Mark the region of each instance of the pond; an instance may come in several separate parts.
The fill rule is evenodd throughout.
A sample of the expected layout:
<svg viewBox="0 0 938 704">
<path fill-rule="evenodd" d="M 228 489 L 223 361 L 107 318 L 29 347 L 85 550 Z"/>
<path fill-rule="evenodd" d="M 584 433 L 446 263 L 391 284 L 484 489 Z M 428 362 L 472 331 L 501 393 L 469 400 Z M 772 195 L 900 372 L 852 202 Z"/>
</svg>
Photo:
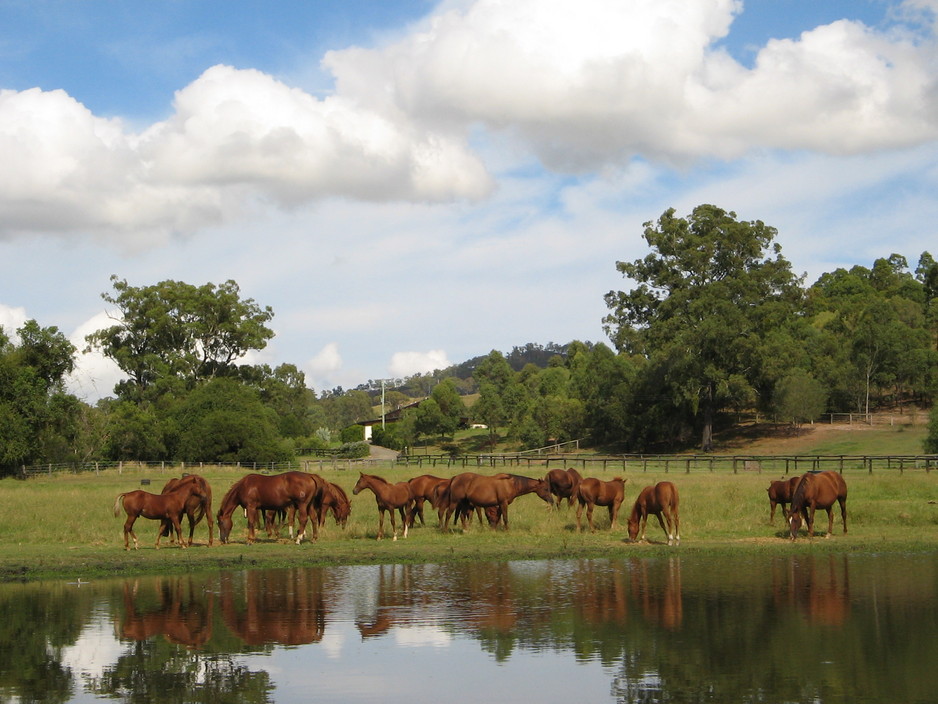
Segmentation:
<svg viewBox="0 0 938 704">
<path fill-rule="evenodd" d="M 16 702 L 386 702 L 546 701 L 551 702 L 934 702 L 938 684 L 938 555 L 841 554 L 735 558 L 682 557 L 311 568 L 227 572 L 169 577 L 0 585 L 0 700 Z"/>
</svg>

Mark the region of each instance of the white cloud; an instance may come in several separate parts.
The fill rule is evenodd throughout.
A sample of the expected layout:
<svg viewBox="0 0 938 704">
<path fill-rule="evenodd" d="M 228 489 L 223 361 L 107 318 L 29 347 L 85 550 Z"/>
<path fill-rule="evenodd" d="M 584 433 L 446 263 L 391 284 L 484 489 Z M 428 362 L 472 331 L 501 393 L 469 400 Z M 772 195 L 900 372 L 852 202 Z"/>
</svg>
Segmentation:
<svg viewBox="0 0 938 704">
<path fill-rule="evenodd" d="M 112 360 L 96 350 L 84 352 L 87 345 L 86 336 L 96 331 L 115 324 L 115 320 L 103 312 L 80 325 L 71 335 L 69 339 L 78 351 L 75 357 L 75 369 L 65 380 L 67 390 L 90 404 L 101 398 L 114 395 L 114 388 L 117 383 L 127 377 Z"/>
<path fill-rule="evenodd" d="M 308 371 L 316 378 L 327 377 L 336 373 L 342 368 L 342 358 L 339 352 L 339 347 L 335 342 L 326 344 L 319 353 L 308 361 L 306 366 Z"/>
<path fill-rule="evenodd" d="M 637 154 L 672 162 L 703 157 L 737 157 L 751 149 L 779 147 L 849 153 L 918 143 L 938 137 L 933 69 L 936 54 L 933 34 L 914 42 L 907 35 L 878 33 L 855 22 L 841 21 L 805 33 L 799 40 L 773 41 L 759 53 L 754 69 L 747 69 L 717 47 L 743 5 L 735 0 L 647 0 L 625 3 L 614 0 L 584 0 L 575 4 L 561 0 L 482 1 L 446 4 L 409 36 L 391 46 L 370 50 L 356 48 L 328 53 L 323 63 L 335 74 L 339 92 L 388 111 L 396 109 L 427 125 L 483 123 L 496 130 L 507 129 L 531 145 L 543 162 L 558 170 L 585 169 L 625 162 Z"/>
<path fill-rule="evenodd" d="M 398 352 L 393 354 L 388 369 L 392 377 L 404 377 L 446 368 L 453 364 L 448 360 L 444 350 L 438 349 L 425 352 Z"/>
<path fill-rule="evenodd" d="M 0 327 L 10 340 L 16 342 L 18 337 L 16 331 L 24 325 L 28 318 L 25 309 L 21 307 L 12 307 L 0 304 Z"/>
</svg>

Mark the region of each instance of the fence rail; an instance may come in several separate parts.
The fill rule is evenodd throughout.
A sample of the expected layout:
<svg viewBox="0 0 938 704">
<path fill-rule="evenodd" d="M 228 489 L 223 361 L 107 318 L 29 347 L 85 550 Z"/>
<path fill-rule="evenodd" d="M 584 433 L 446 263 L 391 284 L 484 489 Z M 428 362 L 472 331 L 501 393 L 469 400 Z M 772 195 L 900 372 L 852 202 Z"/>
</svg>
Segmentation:
<svg viewBox="0 0 938 704">
<path fill-rule="evenodd" d="M 156 472 L 168 476 L 181 473 L 192 473 L 208 467 L 225 467 L 247 471 L 269 473 L 291 471 L 311 471 L 327 469 L 349 469 L 361 467 L 372 467 L 380 463 L 377 459 L 369 458 L 348 459 L 331 456 L 317 459 L 307 459 L 282 462 L 260 463 L 238 462 L 233 463 L 217 462 L 122 461 L 101 461 L 34 465 L 20 467 L 15 476 L 22 479 L 40 476 L 64 473 L 97 473 L 108 470 L 116 470 L 120 473 Z"/>
<path fill-rule="evenodd" d="M 563 454 L 534 456 L 520 454 L 486 454 L 453 456 L 446 454 L 403 456 L 391 461 L 393 466 L 418 469 L 437 468 L 460 469 L 468 471 L 484 469 L 503 470 L 509 469 L 546 471 L 552 468 L 575 468 L 584 473 L 599 471 L 687 473 L 760 473 L 786 475 L 814 470 L 865 471 L 870 474 L 885 471 L 930 471 L 938 468 L 938 455 L 637 455 L 609 455 Z M 17 476 L 22 479 L 59 473 L 97 472 L 116 469 L 120 473 L 154 473 L 170 475 L 187 472 L 197 472 L 205 467 L 227 467 L 257 472 L 348 470 L 385 465 L 388 461 L 372 458 L 356 459 L 324 458 L 275 463 L 192 463 L 170 462 L 95 462 L 37 465 L 20 468 Z"/>
<path fill-rule="evenodd" d="M 536 468 L 543 469 L 573 467 L 583 471 L 636 471 L 693 472 L 760 473 L 786 474 L 825 469 L 840 471 L 851 470 L 864 470 L 871 474 L 875 471 L 896 470 L 900 472 L 919 469 L 927 471 L 938 468 L 938 455 L 892 455 L 886 456 L 858 455 L 618 455 L 599 456 L 578 454 L 566 454 L 533 456 L 521 454 L 488 454 L 457 456 L 438 454 L 399 457 L 395 464 L 420 468 L 441 466 L 463 468 Z"/>
</svg>

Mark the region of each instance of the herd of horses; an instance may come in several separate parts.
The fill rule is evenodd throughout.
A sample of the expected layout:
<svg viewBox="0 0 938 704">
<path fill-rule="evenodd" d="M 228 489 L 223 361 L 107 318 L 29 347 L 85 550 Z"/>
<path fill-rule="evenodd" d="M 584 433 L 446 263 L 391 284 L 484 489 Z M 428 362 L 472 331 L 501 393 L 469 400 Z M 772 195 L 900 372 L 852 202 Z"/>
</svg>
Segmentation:
<svg viewBox="0 0 938 704">
<path fill-rule="evenodd" d="M 517 497 L 533 493 L 551 506 L 567 500 L 568 508 L 576 504 L 576 531 L 581 531 L 584 508 L 590 532 L 596 532 L 593 516 L 595 507 L 608 508 L 610 529 L 617 528 L 619 510 L 625 498 L 625 480 L 582 477 L 574 468 L 549 470 L 542 479 L 507 473 L 489 475 L 467 472 L 448 478 L 426 475 L 395 483 L 376 475 L 361 473 L 352 491 L 353 496 L 367 490 L 374 494 L 379 517 L 377 539 L 383 539 L 385 513 L 389 515 L 393 540 L 398 540 L 396 514 L 400 516 L 404 538 L 417 519 L 425 526 L 424 506 L 428 503 L 437 513 L 439 527 L 446 532 L 458 521 L 465 532 L 474 513 L 481 524 L 484 515 L 490 527 L 509 529 L 509 506 Z M 343 488 L 317 474 L 295 471 L 273 475 L 249 474 L 236 481 L 224 495 L 215 518 L 221 543 L 229 542 L 235 510 L 242 509 L 247 520 L 247 543 L 254 543 L 261 520 L 269 537 L 277 537 L 283 524 L 289 525 L 289 537 L 299 545 L 305 537 L 308 524 L 314 541 L 330 512 L 339 526 L 346 526 L 352 503 Z M 138 539 L 132 528 L 139 517 L 160 521 L 155 547 L 167 534 L 182 547 L 192 546 L 195 526 L 205 517 L 211 546 L 214 541 L 211 487 L 202 476 L 191 474 L 169 480 L 159 495 L 139 490 L 118 494 L 113 507 L 114 515 L 127 514 L 123 529 L 124 549 L 138 548 Z M 823 471 L 772 483 L 768 489 L 771 521 L 779 504 L 789 524 L 791 540 L 796 538 L 804 520 L 810 537 L 814 535 L 814 516 L 816 508 L 827 509 L 829 520 L 828 537 L 833 530 L 833 505 L 839 502 L 846 534 L 846 483 L 837 472 Z M 679 495 L 673 482 L 664 481 L 643 488 L 635 500 L 626 525 L 630 541 L 645 541 L 647 518 L 655 515 L 670 545 L 680 545 Z M 181 527 L 183 515 L 189 522 L 189 540 L 183 541 Z"/>
</svg>

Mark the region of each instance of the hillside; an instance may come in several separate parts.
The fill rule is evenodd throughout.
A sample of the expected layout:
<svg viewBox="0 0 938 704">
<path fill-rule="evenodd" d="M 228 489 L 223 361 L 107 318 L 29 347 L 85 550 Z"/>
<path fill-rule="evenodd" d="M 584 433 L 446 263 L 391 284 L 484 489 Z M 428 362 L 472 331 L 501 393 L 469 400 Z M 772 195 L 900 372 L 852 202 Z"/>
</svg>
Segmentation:
<svg viewBox="0 0 938 704">
<path fill-rule="evenodd" d="M 893 424 L 882 422 L 871 426 L 863 424 L 820 424 L 808 425 L 797 428 L 767 424 L 751 424 L 739 426 L 719 437 L 716 452 L 720 454 L 783 455 L 915 455 L 923 453 L 923 442 L 927 433 L 927 413 L 920 412 L 911 417 L 896 418 Z"/>
</svg>

